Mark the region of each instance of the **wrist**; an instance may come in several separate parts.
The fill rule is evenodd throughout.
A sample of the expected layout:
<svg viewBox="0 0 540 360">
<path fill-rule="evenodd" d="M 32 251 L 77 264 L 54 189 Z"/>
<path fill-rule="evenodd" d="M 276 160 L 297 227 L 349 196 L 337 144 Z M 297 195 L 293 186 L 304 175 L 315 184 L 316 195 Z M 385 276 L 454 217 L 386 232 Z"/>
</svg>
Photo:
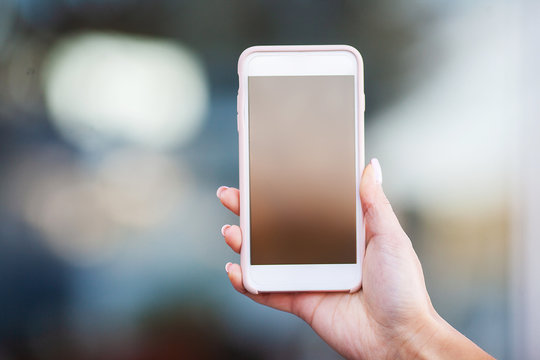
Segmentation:
<svg viewBox="0 0 540 360">
<path fill-rule="evenodd" d="M 412 328 L 408 330 L 408 335 L 406 339 L 402 341 L 397 350 L 397 354 L 396 358 L 403 359 L 431 359 L 436 357 L 437 348 L 442 347 L 446 343 L 447 329 L 444 325 L 442 319 L 440 319 L 436 316 L 431 314 L 426 314 L 419 319 Z"/>
<path fill-rule="evenodd" d="M 411 336 L 397 349 L 397 354 L 396 358 L 403 359 L 460 359 L 464 358 L 473 359 L 492 359 L 492 357 L 466 337 L 451 326 L 437 314 L 433 310 L 433 314 L 426 315 L 421 320 L 416 330 L 411 332 Z"/>
</svg>

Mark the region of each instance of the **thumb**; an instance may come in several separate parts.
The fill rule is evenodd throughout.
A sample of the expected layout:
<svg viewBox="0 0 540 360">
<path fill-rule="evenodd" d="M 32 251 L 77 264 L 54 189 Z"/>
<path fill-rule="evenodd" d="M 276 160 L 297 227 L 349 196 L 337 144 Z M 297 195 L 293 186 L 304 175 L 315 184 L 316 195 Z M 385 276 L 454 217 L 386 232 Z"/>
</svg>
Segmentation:
<svg viewBox="0 0 540 360">
<path fill-rule="evenodd" d="M 360 195 L 366 229 L 366 244 L 374 238 L 382 236 L 393 238 L 405 235 L 398 220 L 393 211 L 391 206 L 382 189 L 382 171 L 378 160 L 374 157 L 364 169 L 360 186 Z"/>
</svg>

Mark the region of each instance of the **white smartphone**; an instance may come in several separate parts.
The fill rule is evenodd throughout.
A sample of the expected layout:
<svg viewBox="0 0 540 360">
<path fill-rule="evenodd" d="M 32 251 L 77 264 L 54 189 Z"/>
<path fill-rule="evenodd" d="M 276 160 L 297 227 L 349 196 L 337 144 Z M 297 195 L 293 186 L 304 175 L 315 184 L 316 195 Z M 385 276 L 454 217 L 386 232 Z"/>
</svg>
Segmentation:
<svg viewBox="0 0 540 360">
<path fill-rule="evenodd" d="M 244 287 L 251 293 L 301 291 L 357 291 L 361 286 L 365 231 L 359 192 L 360 177 L 364 166 L 364 111 L 363 66 L 361 55 L 353 47 L 341 45 L 323 46 L 257 46 L 248 48 L 241 54 L 238 65 L 239 77 L 238 114 L 240 179 L 240 222 L 243 238 L 241 261 Z"/>
</svg>

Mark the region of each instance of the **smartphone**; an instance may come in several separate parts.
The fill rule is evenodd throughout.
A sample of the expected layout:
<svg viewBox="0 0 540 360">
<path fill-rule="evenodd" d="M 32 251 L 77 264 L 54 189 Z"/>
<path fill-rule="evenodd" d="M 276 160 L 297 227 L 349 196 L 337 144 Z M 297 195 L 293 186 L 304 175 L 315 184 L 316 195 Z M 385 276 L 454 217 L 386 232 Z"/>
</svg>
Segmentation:
<svg viewBox="0 0 540 360">
<path fill-rule="evenodd" d="M 343 45 L 323 46 L 256 46 L 246 49 L 239 58 L 238 67 L 239 78 L 238 113 L 240 184 L 240 225 L 243 237 L 241 260 L 244 286 L 250 293 L 302 291 L 357 291 L 361 285 L 365 235 L 362 209 L 359 194 L 360 177 L 364 166 L 364 112 L 363 63 L 360 53 L 352 47 Z"/>
</svg>

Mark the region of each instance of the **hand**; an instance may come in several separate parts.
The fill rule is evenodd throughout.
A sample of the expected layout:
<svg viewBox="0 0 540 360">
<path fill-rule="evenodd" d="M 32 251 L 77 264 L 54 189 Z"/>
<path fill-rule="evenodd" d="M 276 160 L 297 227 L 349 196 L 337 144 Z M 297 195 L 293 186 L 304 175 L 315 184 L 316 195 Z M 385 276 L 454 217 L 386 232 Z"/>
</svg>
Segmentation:
<svg viewBox="0 0 540 360">
<path fill-rule="evenodd" d="M 418 357 L 455 359 L 460 358 L 492 358 L 472 342 L 454 329 L 437 314 L 432 305 L 426 289 L 421 265 L 409 239 L 401 227 L 382 189 L 382 175 L 379 163 L 375 158 L 364 170 L 360 187 L 360 194 L 366 226 L 366 248 L 363 266 L 363 287 L 358 293 L 266 293 L 254 295 L 246 291 L 242 282 L 241 267 L 237 264 L 227 263 L 226 268 L 231 283 L 236 290 L 261 304 L 294 314 L 306 321 L 327 343 L 346 358 L 370 359 L 393 358 L 414 358 Z M 220 186 L 217 194 L 223 205 L 238 215 L 239 211 L 239 190 Z M 226 243 L 236 252 L 240 252 L 242 241 L 241 229 L 237 226 L 225 225 L 222 230 Z"/>
</svg>

